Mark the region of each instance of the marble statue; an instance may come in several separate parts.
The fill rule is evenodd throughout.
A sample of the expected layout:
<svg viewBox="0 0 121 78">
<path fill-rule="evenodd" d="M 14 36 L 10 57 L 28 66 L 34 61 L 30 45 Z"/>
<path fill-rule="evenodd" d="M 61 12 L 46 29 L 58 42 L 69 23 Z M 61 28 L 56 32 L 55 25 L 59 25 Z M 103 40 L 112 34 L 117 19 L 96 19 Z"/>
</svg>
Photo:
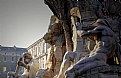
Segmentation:
<svg viewBox="0 0 121 78">
<path fill-rule="evenodd" d="M 20 58 L 18 62 L 18 64 L 16 68 L 16 70 L 17 71 L 8 73 L 9 78 L 11 78 L 13 75 L 13 78 L 29 78 L 27 77 L 31 78 L 35 78 L 36 76 L 36 72 L 38 71 L 39 67 L 39 62 L 38 58 L 34 59 L 33 58 L 31 54 L 27 52 L 28 53 L 24 53 L 23 55 L 24 56 Z M 18 74 L 19 72 L 20 67 L 24 67 L 25 69 L 23 74 L 21 75 Z"/>
<path fill-rule="evenodd" d="M 80 59 L 85 57 L 85 56 L 89 54 L 89 52 L 87 48 L 87 45 L 80 43 L 84 40 L 82 38 L 81 40 L 77 34 L 77 32 L 75 24 L 75 19 L 72 17 L 71 19 L 73 27 L 72 29 L 73 31 L 72 42 L 73 40 L 73 52 L 67 51 L 64 56 L 63 59 L 63 61 L 61 65 L 60 71 L 57 77 L 58 78 L 64 78 L 64 74 L 67 69 L 71 66 L 77 63 Z M 80 18 L 80 15 L 78 7 L 75 7 L 70 10 L 72 11 L 70 11 L 72 16 L 76 16 Z"/>
<path fill-rule="evenodd" d="M 40 78 L 52 78 L 58 74 L 59 72 L 60 66 L 62 62 L 63 55 L 65 54 L 65 47 L 66 49 L 65 44 L 64 35 L 62 27 L 60 22 L 57 18 L 56 16 L 52 16 L 50 20 L 50 24 L 48 30 L 48 32 L 44 35 L 43 39 L 44 39 L 46 43 L 50 44 L 51 48 L 50 46 L 50 50 L 48 54 L 47 59 L 46 65 L 47 71 L 45 68 L 45 72 L 41 74 Z M 41 73 L 42 72 L 41 70 L 37 73 Z"/>
<path fill-rule="evenodd" d="M 111 66 L 112 64 L 115 68 L 115 65 L 120 65 L 121 63 L 121 45 L 120 47 L 121 38 L 120 33 L 121 35 L 120 29 L 121 31 L 121 1 L 119 0 L 44 0 L 45 2 L 49 7 L 52 11 L 54 15 L 58 17 L 59 21 L 60 19 L 63 26 L 66 43 L 66 51 L 67 51 L 64 56 L 63 59 L 59 73 L 55 78 L 78 78 L 78 76 L 78 75 L 82 75 L 82 73 L 86 72 L 90 72 L 90 69 L 97 67 L 103 68 L 104 70 L 103 66 L 109 67 L 114 70 L 115 69 Z M 84 78 L 89 78 L 87 77 L 96 78 L 118 78 L 118 75 L 114 75 L 113 77 L 113 73 L 109 73 L 112 75 L 108 76 L 104 76 L 104 74 L 100 74 L 103 77 L 95 76 L 97 77 L 92 76 L 92 73 L 96 71 L 94 71 L 92 69 L 92 72 L 87 74 L 89 76 L 84 76 Z M 82 48 L 79 44 L 78 42 L 80 38 L 82 42 L 86 43 L 86 47 L 84 47 Z M 87 48 L 89 49 L 85 51 L 79 50 L 79 46 L 81 50 L 82 49 Z M 116 70 L 119 74 L 120 68 L 120 66 L 117 66 L 118 71 Z M 82 54 L 86 52 L 89 52 L 89 54 L 84 54 L 84 57 Z M 83 76 L 80 76 L 79 78 L 83 78 Z M 96 72 L 97 73 L 99 74 L 99 72 Z M 97 71 L 98 69 L 95 70 Z M 89 75 L 90 73 L 90 77 Z"/>
<path fill-rule="evenodd" d="M 43 39 L 44 39 L 46 43 L 50 44 L 50 49 L 48 53 L 46 65 L 46 69 L 41 69 L 37 70 L 38 66 L 33 66 L 34 62 L 33 58 L 28 54 L 31 58 L 27 59 L 27 63 L 26 61 L 26 57 L 24 61 L 23 62 L 21 57 L 19 61 L 18 62 L 18 66 L 15 68 L 17 69 L 15 73 L 7 73 L 14 76 L 12 77 L 20 78 L 22 77 L 27 78 L 27 77 L 31 78 L 35 78 L 35 74 L 36 74 L 36 78 L 91 78 L 121 78 L 121 66 L 120 68 L 121 62 L 121 31 L 120 33 L 121 27 L 121 1 L 119 0 L 44 0 L 45 4 L 49 6 L 49 7 L 52 11 L 54 15 L 52 16 L 51 17 L 49 26 L 48 31 L 44 36 Z M 19 75 L 18 73 L 21 66 L 25 68 L 26 69 L 24 74 L 23 75 Z M 39 72 L 35 73 L 37 72 L 31 72 L 33 69 Z M 85 75 L 86 72 L 86 77 Z"/>
</svg>

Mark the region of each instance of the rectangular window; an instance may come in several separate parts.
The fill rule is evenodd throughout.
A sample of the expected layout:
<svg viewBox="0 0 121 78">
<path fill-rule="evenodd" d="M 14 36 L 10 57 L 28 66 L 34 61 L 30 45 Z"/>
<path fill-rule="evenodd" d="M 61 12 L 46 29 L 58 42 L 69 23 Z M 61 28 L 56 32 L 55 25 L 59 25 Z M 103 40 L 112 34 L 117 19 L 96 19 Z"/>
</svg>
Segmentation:
<svg viewBox="0 0 121 78">
<path fill-rule="evenodd" d="M 44 69 L 44 65 L 43 63 L 43 67 Z"/>
<path fill-rule="evenodd" d="M 35 50 L 37 57 L 38 55 L 38 48 L 36 46 L 36 52 Z"/>
<path fill-rule="evenodd" d="M 38 52 L 40 53 L 40 45 L 38 48 Z"/>
<path fill-rule="evenodd" d="M 4 62 L 8 61 L 6 60 L 6 56 L 4 56 Z"/>
<path fill-rule="evenodd" d="M 14 62 L 14 57 L 12 57 L 12 62 Z"/>
</svg>

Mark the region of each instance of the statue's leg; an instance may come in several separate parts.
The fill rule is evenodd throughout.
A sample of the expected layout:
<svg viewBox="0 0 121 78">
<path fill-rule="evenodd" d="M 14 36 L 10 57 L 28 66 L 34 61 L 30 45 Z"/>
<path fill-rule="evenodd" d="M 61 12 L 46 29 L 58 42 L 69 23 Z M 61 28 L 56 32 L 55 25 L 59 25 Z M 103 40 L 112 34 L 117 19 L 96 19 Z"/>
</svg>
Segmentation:
<svg viewBox="0 0 121 78">
<path fill-rule="evenodd" d="M 84 67 L 85 64 L 82 64 L 82 65 L 76 65 L 77 66 L 76 69 L 72 66 L 67 69 L 65 73 L 65 78 L 75 78 L 75 76 L 76 74 L 75 73 L 76 71 L 79 71 L 80 67 L 82 68 L 82 67 Z M 75 65 L 74 66 L 75 66 Z"/>
<path fill-rule="evenodd" d="M 76 74 L 82 73 L 93 68 L 100 66 L 109 66 L 105 63 L 107 62 L 103 60 L 96 60 L 96 59 L 93 61 L 82 65 L 84 66 L 75 71 Z"/>
<path fill-rule="evenodd" d="M 76 76 L 74 75 L 89 69 L 97 65 L 108 65 L 106 63 L 106 55 L 103 53 L 98 53 L 90 57 L 88 57 L 79 61 L 73 66 L 70 68 L 69 67 L 69 71 L 68 69 L 65 74 L 66 74 L 66 78 L 73 78 Z M 97 60 L 97 61 L 96 62 L 96 60 Z M 93 64 L 93 62 L 94 62 L 94 63 Z M 99 63 L 100 63 L 101 64 L 99 64 Z"/>
<path fill-rule="evenodd" d="M 66 52 L 64 56 L 62 64 L 61 63 L 60 71 L 57 78 L 64 78 L 64 74 L 66 70 L 70 67 L 72 60 L 73 58 L 74 60 L 73 55 L 73 53 L 71 52 Z"/>
<path fill-rule="evenodd" d="M 107 58 L 105 57 L 107 57 L 106 54 L 102 53 L 96 53 L 95 55 L 88 57 L 84 59 L 79 60 L 75 65 L 75 67 L 77 67 L 81 65 L 85 63 L 92 62 L 96 59 L 97 60 L 102 60 L 106 61 Z M 76 66 L 77 64 L 78 66 Z"/>
</svg>

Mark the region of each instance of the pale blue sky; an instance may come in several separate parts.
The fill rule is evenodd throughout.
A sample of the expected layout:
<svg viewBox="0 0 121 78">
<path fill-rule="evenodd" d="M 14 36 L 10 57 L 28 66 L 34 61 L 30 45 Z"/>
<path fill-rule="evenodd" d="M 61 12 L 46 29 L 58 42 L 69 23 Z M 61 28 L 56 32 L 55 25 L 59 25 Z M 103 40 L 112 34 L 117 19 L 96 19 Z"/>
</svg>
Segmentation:
<svg viewBox="0 0 121 78">
<path fill-rule="evenodd" d="M 52 14 L 52 13 L 48 7 L 48 6 L 44 4 L 44 0 L 0 0 L 0 44 L 6 46 L 12 46 L 16 45 L 18 47 L 27 47 L 33 43 L 37 40 L 41 38 L 47 31 L 47 30 L 49 23 L 50 18 Z"/>
</svg>

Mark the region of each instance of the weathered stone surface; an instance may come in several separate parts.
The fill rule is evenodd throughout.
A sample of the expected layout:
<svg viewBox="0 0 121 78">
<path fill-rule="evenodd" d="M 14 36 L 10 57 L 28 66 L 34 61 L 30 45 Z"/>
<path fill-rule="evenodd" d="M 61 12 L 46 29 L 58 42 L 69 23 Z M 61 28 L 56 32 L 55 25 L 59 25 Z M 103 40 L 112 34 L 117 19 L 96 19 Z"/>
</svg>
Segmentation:
<svg viewBox="0 0 121 78">
<path fill-rule="evenodd" d="M 120 55 L 121 48 L 120 50 L 121 46 L 119 45 L 120 39 L 120 33 L 118 29 L 121 24 L 120 22 L 121 10 L 121 2 L 118 0 L 74 0 L 76 1 L 70 0 L 60 0 L 62 1 L 54 0 L 45 0 L 46 3 L 50 8 L 55 15 L 61 20 L 62 20 L 64 32 L 67 45 L 66 44 L 67 50 L 63 58 L 63 63 L 62 61 L 60 72 L 57 78 L 64 78 L 64 76 L 67 78 L 75 78 L 75 76 L 82 75 L 78 78 L 118 78 L 118 76 L 120 72 L 120 67 L 110 67 L 110 65 L 112 65 L 121 64 L 121 53 Z M 69 48 L 69 44 L 72 45 L 68 42 L 70 41 L 71 42 L 70 34 L 74 34 L 72 36 L 73 45 L 73 49 L 72 51 L 70 46 Z M 85 54 L 88 53 L 90 50 L 90 54 L 89 55 Z M 84 50 L 88 47 L 89 50 Z M 53 4 L 52 6 L 49 4 Z M 59 6 L 64 7 L 62 8 L 60 8 L 61 7 Z M 87 40 L 87 38 L 89 39 L 91 40 Z M 81 45 L 86 44 L 83 46 Z M 61 1 L 62 3 L 62 4 L 60 3 Z M 59 7 L 59 9 L 57 9 L 58 7 Z M 117 36 L 114 35 L 117 34 Z M 73 65 L 72 66 L 72 67 L 69 66 Z M 59 4 L 58 6 L 56 5 Z M 118 10 L 115 9 L 117 8 Z M 69 32 L 72 31 L 74 32 Z M 70 10 L 70 14 L 69 12 Z M 65 76 L 64 74 L 65 72 Z"/>
<path fill-rule="evenodd" d="M 77 73 L 76 78 L 121 78 L 121 71 L 120 73 L 121 69 L 121 66 L 117 65 L 119 66 L 114 65 L 112 66 L 104 66 L 93 68 L 89 70 L 82 74 L 78 74 Z"/>
<path fill-rule="evenodd" d="M 48 53 L 46 65 L 46 68 L 49 68 L 43 72 L 42 75 L 39 76 L 42 78 L 52 78 L 59 73 L 59 70 L 62 62 L 63 56 L 65 53 L 65 42 L 64 38 L 65 40 L 64 35 L 64 33 L 62 27 L 62 26 L 59 19 L 55 16 L 52 16 L 50 20 L 50 24 L 48 30 L 48 32 L 44 35 L 43 40 L 44 38 L 45 42 L 50 44 L 51 45 L 50 50 Z M 41 71 L 42 70 L 38 71 L 41 72 Z"/>
</svg>

